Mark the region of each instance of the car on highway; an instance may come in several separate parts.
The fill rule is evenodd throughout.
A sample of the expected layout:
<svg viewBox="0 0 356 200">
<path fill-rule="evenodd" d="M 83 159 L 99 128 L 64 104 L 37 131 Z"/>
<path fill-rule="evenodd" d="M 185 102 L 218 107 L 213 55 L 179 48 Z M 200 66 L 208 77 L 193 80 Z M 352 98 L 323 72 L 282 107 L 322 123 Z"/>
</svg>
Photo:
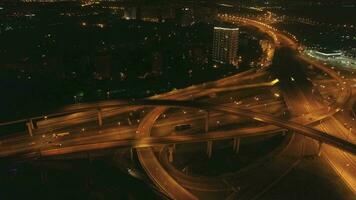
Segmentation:
<svg viewBox="0 0 356 200">
<path fill-rule="evenodd" d="M 62 144 L 60 143 L 54 143 L 56 142 L 49 140 L 51 141 L 47 141 L 46 144 L 48 144 L 49 146 L 58 147 L 56 148 L 62 147 Z"/>
<path fill-rule="evenodd" d="M 71 134 L 68 132 L 63 132 L 61 133 L 57 133 L 53 134 L 53 137 L 61 137 Z"/>
<path fill-rule="evenodd" d="M 128 174 L 129 174 L 134 177 L 138 179 L 142 179 L 142 176 L 138 170 L 131 168 L 127 168 Z"/>
<path fill-rule="evenodd" d="M 192 126 L 191 124 L 179 124 L 181 125 L 176 125 L 175 127 L 175 131 L 182 131 L 187 130 L 193 127 Z"/>
</svg>

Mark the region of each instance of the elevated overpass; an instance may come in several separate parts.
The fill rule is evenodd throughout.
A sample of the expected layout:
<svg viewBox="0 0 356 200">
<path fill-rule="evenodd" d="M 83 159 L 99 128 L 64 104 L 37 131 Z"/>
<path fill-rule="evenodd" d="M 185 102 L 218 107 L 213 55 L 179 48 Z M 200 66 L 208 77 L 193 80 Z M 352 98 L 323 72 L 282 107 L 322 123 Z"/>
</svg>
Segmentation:
<svg viewBox="0 0 356 200">
<path fill-rule="evenodd" d="M 237 116 L 244 117 L 275 126 L 292 131 L 299 134 L 309 137 L 322 143 L 328 144 L 349 153 L 356 155 L 356 145 L 347 141 L 315 129 L 293 122 L 280 119 L 274 116 L 241 108 L 191 101 L 163 100 L 139 100 L 135 101 L 117 104 L 107 105 L 102 108 L 111 108 L 119 106 L 157 106 L 200 109 L 209 111 L 215 111 Z M 205 134 L 181 136 L 147 137 L 121 140 L 117 141 L 88 144 L 78 144 L 78 146 L 61 147 L 55 150 L 48 150 L 38 151 L 45 155 L 58 155 L 62 153 L 72 153 L 82 151 L 89 151 L 95 149 L 110 148 L 124 146 L 131 146 L 137 148 L 148 147 L 158 145 L 180 143 L 198 142 L 210 140 L 218 140 L 259 135 L 262 133 L 245 135 L 239 135 L 239 133 L 229 133 L 225 134 L 221 133 L 217 134 L 213 133 Z M 0 151 L 0 156 L 6 156 L 17 155 L 23 153 L 31 153 L 25 150 L 16 150 L 6 153 Z M 309 119 L 314 121 L 319 119 Z"/>
<path fill-rule="evenodd" d="M 348 87 L 343 94 L 339 96 L 336 102 L 331 109 L 327 109 L 316 111 L 305 116 L 302 116 L 294 121 L 286 121 L 270 115 L 245 109 L 220 105 L 190 101 L 162 100 L 143 100 L 127 102 L 123 101 L 91 106 L 92 105 L 84 106 L 60 113 L 57 113 L 52 116 L 63 115 L 73 113 L 84 112 L 92 110 L 99 110 L 129 106 L 138 107 L 147 106 L 158 107 L 152 111 L 147 119 L 141 122 L 138 130 L 137 137 L 118 140 L 73 145 L 47 149 L 21 149 L 23 150 L 12 149 L 6 153 L 0 150 L 0 155 L 9 156 L 22 154 L 42 156 L 60 155 L 61 154 L 124 146 L 138 148 L 138 152 L 141 157 L 146 157 L 146 160 L 154 157 L 153 152 L 148 150 L 148 147 L 165 144 L 171 144 L 219 140 L 251 136 L 255 134 L 244 135 L 240 132 L 231 133 L 225 132 L 214 132 L 196 135 L 172 136 L 156 137 L 150 136 L 142 133 L 148 133 L 158 117 L 165 109 L 170 107 L 202 109 L 208 111 L 216 111 L 231 115 L 241 116 L 278 127 L 283 129 L 287 129 L 316 140 L 321 143 L 325 143 L 338 148 L 343 151 L 356 155 L 356 146 L 352 143 L 324 132 L 305 126 L 309 124 L 317 122 L 324 118 L 328 117 L 339 111 L 350 96 Z M 298 46 L 294 40 L 271 28 L 255 21 L 224 16 L 227 20 L 235 20 L 258 27 L 262 31 L 269 33 L 278 45 L 284 45 L 296 50 Z M 162 175 L 163 179 L 154 181 L 162 188 L 172 187 L 166 190 L 171 192 L 177 189 L 177 195 L 183 199 L 196 199 L 184 190 L 178 191 L 175 184 L 166 184 L 167 180 Z M 189 98 L 205 89 L 205 87 L 200 87 L 192 86 L 190 91 L 185 91 L 180 94 L 176 93 L 156 97 L 165 99 L 172 98 L 179 99 L 179 97 Z M 332 70 L 306 59 L 301 54 L 301 59 L 305 59 L 305 61 L 314 65 L 327 73 L 340 82 L 342 81 Z M 227 80 L 218 84 L 212 84 L 215 86 L 220 86 L 229 84 L 233 81 Z M 153 168 L 157 167 L 156 163 L 152 163 L 146 162 Z M 259 134 L 271 134 L 267 131 L 265 132 L 259 132 Z M 158 172 L 167 173 L 163 169 Z M 27 125 L 31 126 L 31 122 Z M 149 173 L 151 171 L 145 170 Z"/>
</svg>

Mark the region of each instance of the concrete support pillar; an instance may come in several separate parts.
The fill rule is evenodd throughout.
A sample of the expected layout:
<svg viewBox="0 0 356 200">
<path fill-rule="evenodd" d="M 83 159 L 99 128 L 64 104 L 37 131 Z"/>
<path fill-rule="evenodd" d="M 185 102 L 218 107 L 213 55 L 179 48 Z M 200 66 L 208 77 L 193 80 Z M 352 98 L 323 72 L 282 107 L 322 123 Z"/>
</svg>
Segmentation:
<svg viewBox="0 0 356 200">
<path fill-rule="evenodd" d="M 206 111 L 205 124 L 205 132 L 207 133 L 209 130 L 209 121 L 210 115 L 209 111 Z"/>
<path fill-rule="evenodd" d="M 87 152 L 87 156 L 89 164 L 93 162 L 94 158 L 91 156 L 90 152 Z"/>
<path fill-rule="evenodd" d="M 101 109 L 98 109 L 97 116 L 98 114 L 98 122 L 99 126 L 102 126 L 103 124 L 102 118 L 102 114 Z"/>
<path fill-rule="evenodd" d="M 132 162 L 134 159 L 134 149 L 132 148 L 130 148 L 130 158 Z"/>
<path fill-rule="evenodd" d="M 42 170 L 41 173 L 41 181 L 42 183 L 46 183 L 48 179 L 47 172 Z"/>
<path fill-rule="evenodd" d="M 169 162 L 171 162 L 172 164 L 173 160 L 173 151 L 174 153 L 173 145 L 172 147 L 168 147 L 168 155 L 169 153 L 168 158 Z"/>
<path fill-rule="evenodd" d="M 316 155 L 321 156 L 321 152 L 322 146 L 323 143 L 320 141 L 319 141 L 318 154 Z"/>
<path fill-rule="evenodd" d="M 35 128 L 32 118 L 31 120 L 30 118 L 29 122 L 31 126 L 32 130 L 36 129 Z"/>
<path fill-rule="evenodd" d="M 286 134 L 286 130 L 282 130 L 282 135 L 285 136 Z"/>
<path fill-rule="evenodd" d="M 212 151 L 213 141 L 208 141 L 207 144 L 207 152 L 208 158 L 211 158 L 212 154 Z"/>
<path fill-rule="evenodd" d="M 237 155 L 239 153 L 240 145 L 240 138 L 234 138 L 233 143 L 233 150 Z"/>
<path fill-rule="evenodd" d="M 33 130 L 31 125 L 30 122 L 27 122 L 26 124 L 28 132 L 31 137 L 33 136 Z"/>
<path fill-rule="evenodd" d="M 91 181 L 89 175 L 86 175 L 85 182 L 85 186 L 88 190 L 90 188 L 91 184 L 90 183 Z"/>
<path fill-rule="evenodd" d="M 187 176 L 189 173 L 189 166 L 187 166 L 183 168 L 182 170 Z"/>
</svg>

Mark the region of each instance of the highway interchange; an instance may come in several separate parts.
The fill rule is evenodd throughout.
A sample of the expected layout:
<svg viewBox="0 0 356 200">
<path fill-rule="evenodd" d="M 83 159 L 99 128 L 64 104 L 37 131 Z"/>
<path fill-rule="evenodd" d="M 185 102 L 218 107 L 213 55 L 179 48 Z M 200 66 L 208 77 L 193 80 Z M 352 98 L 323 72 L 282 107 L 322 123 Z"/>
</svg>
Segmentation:
<svg viewBox="0 0 356 200">
<path fill-rule="evenodd" d="M 259 197 L 266 188 L 270 187 L 286 173 L 299 163 L 306 152 L 321 148 L 321 154 L 354 192 L 356 191 L 356 165 L 355 158 L 356 150 L 353 132 L 340 123 L 338 117 L 352 97 L 353 90 L 335 70 L 299 52 L 299 47 L 296 39 L 260 22 L 231 15 L 222 14 L 217 17 L 226 22 L 255 27 L 266 33 L 274 40 L 276 48 L 290 48 L 298 54 L 298 59 L 315 67 L 328 75 L 331 80 L 339 84 L 339 88 L 325 93 L 336 94 L 334 101 L 326 105 L 318 99 L 317 92 L 301 87 L 298 80 L 287 80 L 288 90 L 279 91 L 277 82 L 268 78 L 268 72 L 264 69 L 258 71 L 252 70 L 211 82 L 193 86 L 168 93 L 154 96 L 147 100 L 125 101 L 111 101 L 70 106 L 58 113 L 31 119 L 30 123 L 35 123 L 32 137 L 25 135 L 1 139 L 0 156 L 4 157 L 21 155 L 27 157 L 53 156 L 106 148 L 125 147 L 135 147 L 141 165 L 151 180 L 160 190 L 173 199 L 205 199 L 204 192 L 223 193 L 227 199 L 235 199 L 237 194 L 240 199 L 253 199 Z M 280 133 L 283 129 L 297 133 L 291 136 L 280 151 L 274 154 L 275 159 L 267 164 L 262 171 L 257 165 L 248 172 L 249 176 L 237 174 L 222 178 L 189 176 L 176 169 L 170 164 L 168 154 L 170 144 L 176 144 L 208 141 L 207 145 L 213 145 L 212 141 L 221 140 L 233 140 L 241 138 Z M 220 122 L 230 123 L 246 119 L 261 122 L 258 126 L 254 125 L 230 130 L 220 130 L 216 128 Z M 171 134 L 173 126 L 183 122 L 190 122 L 198 133 Z M 275 92 L 267 92 L 262 95 L 242 98 L 240 90 L 254 90 L 267 89 Z M 79 132 L 63 137 L 52 137 L 51 132 Z M 282 173 L 270 173 L 262 181 L 258 178 L 270 170 Z M 289 112 L 291 116 L 288 120 L 284 119 L 285 111 Z M 169 111 L 173 107 L 184 112 Z M 116 126 L 105 126 L 108 124 L 116 124 Z M 219 95 L 228 97 L 220 99 Z M 270 64 L 264 63 L 266 68 Z M 21 119 L 15 123 L 22 123 Z M 158 157 L 156 152 L 160 152 Z M 319 145 L 315 141 L 319 141 Z"/>
</svg>

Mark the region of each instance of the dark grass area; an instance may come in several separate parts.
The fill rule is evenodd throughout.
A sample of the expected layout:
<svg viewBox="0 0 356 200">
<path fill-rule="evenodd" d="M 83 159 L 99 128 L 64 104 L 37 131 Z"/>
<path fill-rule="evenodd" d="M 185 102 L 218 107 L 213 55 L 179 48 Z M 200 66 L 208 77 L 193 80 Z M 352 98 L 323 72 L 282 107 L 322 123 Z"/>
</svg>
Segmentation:
<svg viewBox="0 0 356 200">
<path fill-rule="evenodd" d="M 49 161 L 27 163 L 7 168 L 2 168 L 0 175 L 0 199 L 8 200 L 31 199 L 46 200 L 50 199 L 57 200 L 69 199 L 84 200 L 119 200 L 124 200 L 128 199 L 132 200 L 141 199 L 161 199 L 152 190 L 149 186 L 139 180 L 132 177 L 122 171 L 111 163 L 111 159 L 101 158 L 93 161 L 85 160 Z"/>
<path fill-rule="evenodd" d="M 326 161 L 320 158 L 315 157 L 312 159 L 305 159 L 285 177 L 276 185 L 260 199 L 263 200 L 282 200 L 286 199 L 291 200 L 302 200 L 300 199 L 309 200 L 355 200 L 356 196 L 352 193 L 340 178 L 334 171 Z"/>
</svg>

